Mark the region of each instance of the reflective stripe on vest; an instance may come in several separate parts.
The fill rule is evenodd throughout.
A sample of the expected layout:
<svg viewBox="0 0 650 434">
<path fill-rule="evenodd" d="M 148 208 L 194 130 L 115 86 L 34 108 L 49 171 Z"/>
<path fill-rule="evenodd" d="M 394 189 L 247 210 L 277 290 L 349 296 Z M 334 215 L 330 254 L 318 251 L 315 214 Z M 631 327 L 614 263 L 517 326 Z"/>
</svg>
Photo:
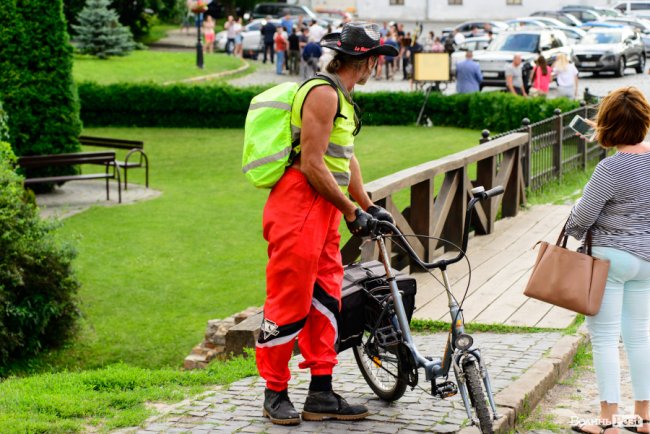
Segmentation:
<svg viewBox="0 0 650 434">
<path fill-rule="evenodd" d="M 336 119 L 329 140 L 328 146 L 324 157 L 324 161 L 342 191 L 346 192 L 350 181 L 350 161 L 354 153 L 354 139 L 353 132 L 356 126 L 354 120 L 354 106 L 346 100 L 341 90 L 337 89 L 340 105 L 340 115 Z M 303 104 L 306 97 L 313 88 L 322 85 L 331 86 L 325 79 L 313 79 L 303 85 L 295 96 L 292 109 L 291 122 L 292 142 L 299 142 L 302 124 L 301 113 Z"/>
</svg>

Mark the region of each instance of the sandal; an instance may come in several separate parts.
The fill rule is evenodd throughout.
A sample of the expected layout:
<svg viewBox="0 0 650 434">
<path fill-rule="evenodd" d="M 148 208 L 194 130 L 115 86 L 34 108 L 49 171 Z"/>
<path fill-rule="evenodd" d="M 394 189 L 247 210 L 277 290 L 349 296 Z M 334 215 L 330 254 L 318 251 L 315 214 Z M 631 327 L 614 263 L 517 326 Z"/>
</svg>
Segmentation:
<svg viewBox="0 0 650 434">
<path fill-rule="evenodd" d="M 615 428 L 612 424 L 592 425 L 591 425 L 583 423 L 579 424 L 570 426 L 572 430 L 579 433 L 593 434 L 593 433 L 589 431 L 585 431 L 583 428 L 586 426 L 595 426 L 600 428 L 599 434 L 605 434 L 606 430 L 610 429 L 611 428 Z"/>
<path fill-rule="evenodd" d="M 637 433 L 646 434 L 646 432 L 644 432 L 638 431 L 639 426 L 627 426 L 627 421 L 624 421 L 622 427 L 627 430 L 633 432 Z M 650 423 L 650 420 L 641 419 L 641 425 Z M 638 420 L 634 420 L 634 422 L 638 423 Z"/>
</svg>

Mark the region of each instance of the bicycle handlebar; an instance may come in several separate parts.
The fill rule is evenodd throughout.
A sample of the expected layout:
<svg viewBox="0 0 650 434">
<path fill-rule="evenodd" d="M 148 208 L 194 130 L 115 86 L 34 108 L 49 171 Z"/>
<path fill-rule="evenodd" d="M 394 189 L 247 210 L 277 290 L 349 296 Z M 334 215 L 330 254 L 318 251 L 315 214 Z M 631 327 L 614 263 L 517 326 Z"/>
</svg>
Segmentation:
<svg viewBox="0 0 650 434">
<path fill-rule="evenodd" d="M 471 214 L 477 202 L 485 200 L 499 195 L 504 193 L 504 188 L 501 186 L 497 186 L 487 191 L 482 187 L 477 187 L 472 190 L 473 197 L 470 200 L 467 207 L 461 250 L 455 258 L 447 259 L 443 259 L 429 263 L 423 261 L 413 249 L 399 229 L 392 223 L 385 221 L 377 221 L 371 230 L 371 234 L 374 239 L 384 233 L 383 229 L 393 233 L 399 239 L 402 246 L 413 260 L 421 267 L 427 269 L 440 268 L 444 268 L 451 264 L 458 262 L 463 258 L 464 253 L 467 249 L 469 232 L 471 221 Z"/>
</svg>

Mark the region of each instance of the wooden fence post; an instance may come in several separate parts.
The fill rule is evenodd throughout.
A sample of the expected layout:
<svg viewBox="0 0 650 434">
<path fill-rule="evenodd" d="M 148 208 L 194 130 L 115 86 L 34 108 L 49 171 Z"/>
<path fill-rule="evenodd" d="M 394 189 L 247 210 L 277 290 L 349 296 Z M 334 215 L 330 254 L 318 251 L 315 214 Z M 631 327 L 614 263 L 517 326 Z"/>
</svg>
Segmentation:
<svg viewBox="0 0 650 434">
<path fill-rule="evenodd" d="M 434 179 L 429 179 L 411 186 L 411 190 L 409 223 L 414 233 L 420 235 L 431 236 L 433 231 Z M 437 241 L 430 239 L 421 239 L 424 246 L 424 254 L 423 259 L 426 261 L 432 261 L 435 248 Z"/>
<path fill-rule="evenodd" d="M 479 140 L 479 144 L 483 144 L 488 142 L 491 140 L 489 136 L 490 136 L 490 131 L 486 129 L 484 129 L 481 133 L 482 138 Z"/>
<path fill-rule="evenodd" d="M 528 134 L 528 138 L 526 142 L 522 147 L 522 162 L 523 174 L 526 187 L 530 186 L 531 178 L 531 170 L 532 148 L 532 129 L 530 120 L 527 118 L 522 119 L 522 127 L 524 127 L 527 134 Z"/>
<path fill-rule="evenodd" d="M 562 176 L 563 147 L 563 122 L 560 109 L 556 108 L 554 111 L 555 118 L 556 138 L 555 146 L 553 148 L 553 157 L 554 175 L 556 179 L 560 180 Z"/>
</svg>

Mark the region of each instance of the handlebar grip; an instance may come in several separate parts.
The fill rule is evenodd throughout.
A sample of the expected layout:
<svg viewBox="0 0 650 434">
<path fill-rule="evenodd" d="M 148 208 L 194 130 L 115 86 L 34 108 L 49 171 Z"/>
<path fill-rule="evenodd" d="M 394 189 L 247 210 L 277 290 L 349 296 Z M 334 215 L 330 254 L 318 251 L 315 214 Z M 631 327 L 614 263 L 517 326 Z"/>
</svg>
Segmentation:
<svg viewBox="0 0 650 434">
<path fill-rule="evenodd" d="M 485 192 L 485 197 L 488 198 L 500 195 L 504 193 L 504 187 L 499 185 Z"/>
</svg>

